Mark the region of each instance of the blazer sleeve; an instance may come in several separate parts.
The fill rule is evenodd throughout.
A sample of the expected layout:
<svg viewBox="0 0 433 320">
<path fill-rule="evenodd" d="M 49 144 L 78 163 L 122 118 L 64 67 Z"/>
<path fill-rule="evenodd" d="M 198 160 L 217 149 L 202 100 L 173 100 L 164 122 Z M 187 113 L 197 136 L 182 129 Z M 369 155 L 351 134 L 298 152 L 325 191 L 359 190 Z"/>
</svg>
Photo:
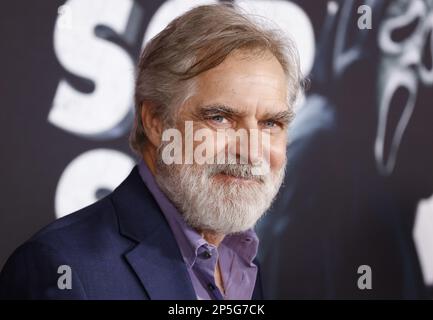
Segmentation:
<svg viewBox="0 0 433 320">
<path fill-rule="evenodd" d="M 46 244 L 35 241 L 31 241 L 26 243 L 17 249 L 11 256 L 6 263 L 0 275 L 0 300 L 44 299 L 86 299 L 86 294 L 78 275 L 74 270 L 72 266 L 68 265 L 68 261 L 63 257 L 61 253 Z M 68 275 L 71 283 L 66 287 L 58 284 L 59 278 L 67 274 L 63 270 L 58 268 L 65 265 L 71 267 Z M 60 284 L 64 279 L 62 277 Z"/>
</svg>

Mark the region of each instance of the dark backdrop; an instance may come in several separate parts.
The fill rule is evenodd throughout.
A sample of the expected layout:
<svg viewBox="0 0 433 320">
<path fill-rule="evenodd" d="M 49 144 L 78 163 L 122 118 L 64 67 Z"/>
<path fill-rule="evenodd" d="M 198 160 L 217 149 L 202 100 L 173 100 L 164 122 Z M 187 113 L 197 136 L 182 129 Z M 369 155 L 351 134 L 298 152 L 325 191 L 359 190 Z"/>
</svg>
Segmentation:
<svg viewBox="0 0 433 320">
<path fill-rule="evenodd" d="M 285 186 L 270 212 L 259 226 L 262 243 L 261 256 L 266 287 L 270 297 L 319 297 L 426 297 L 424 283 L 433 283 L 433 267 L 432 208 L 429 198 L 433 192 L 432 89 L 432 1 L 270 1 L 256 1 L 256 10 L 276 20 L 287 32 L 292 32 L 299 47 L 304 72 L 311 80 L 305 101 L 297 105 L 298 115 L 290 132 L 289 163 Z M 1 109 L 0 268 L 15 248 L 39 229 L 54 219 L 93 202 L 114 188 L 126 174 L 135 161 L 126 140 L 132 119 L 132 82 L 134 69 L 143 41 L 160 30 L 171 19 L 189 6 L 207 1 L 44 1 L 3 1 L 0 12 L 1 48 L 0 105 Z M 357 265 L 371 265 L 376 285 L 370 296 L 356 287 Z M 372 8 L 372 29 L 359 29 L 358 22 L 364 11 L 357 12 L 362 4 Z"/>
</svg>

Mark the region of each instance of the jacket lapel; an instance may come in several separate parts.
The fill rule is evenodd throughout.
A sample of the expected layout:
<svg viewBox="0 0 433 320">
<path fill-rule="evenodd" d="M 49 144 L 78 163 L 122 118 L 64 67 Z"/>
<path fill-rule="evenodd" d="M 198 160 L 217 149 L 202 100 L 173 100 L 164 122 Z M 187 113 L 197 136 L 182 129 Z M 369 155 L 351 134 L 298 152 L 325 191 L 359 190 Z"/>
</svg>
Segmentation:
<svg viewBox="0 0 433 320">
<path fill-rule="evenodd" d="M 175 242 L 170 244 L 167 239 L 154 235 L 153 238 L 139 244 L 132 250 L 124 255 L 143 285 L 150 299 L 165 300 L 183 300 L 196 299 L 189 275 L 186 269 L 185 264 L 181 257 L 173 254 L 177 249 Z"/>
<path fill-rule="evenodd" d="M 125 258 L 138 277 L 150 299 L 177 299 L 182 300 L 197 299 L 184 261 L 179 248 L 172 232 L 160 209 L 140 177 L 136 166 L 124 182 L 110 195 L 119 220 L 120 233 L 126 237 L 136 242 L 135 246 L 129 251 L 125 253 Z"/>
</svg>

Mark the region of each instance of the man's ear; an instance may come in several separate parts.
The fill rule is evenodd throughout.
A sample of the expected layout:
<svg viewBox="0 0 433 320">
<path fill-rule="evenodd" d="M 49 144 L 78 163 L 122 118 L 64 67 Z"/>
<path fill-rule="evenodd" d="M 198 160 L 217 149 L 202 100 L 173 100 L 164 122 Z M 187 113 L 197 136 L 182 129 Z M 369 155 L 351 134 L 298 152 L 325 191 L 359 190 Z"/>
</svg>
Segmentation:
<svg viewBox="0 0 433 320">
<path fill-rule="evenodd" d="M 143 102 L 141 110 L 141 119 L 142 123 L 146 136 L 150 143 L 156 147 L 156 148 L 160 145 L 162 137 L 163 125 L 162 121 L 157 115 L 154 108 L 157 106 L 153 103 L 149 102 Z"/>
</svg>

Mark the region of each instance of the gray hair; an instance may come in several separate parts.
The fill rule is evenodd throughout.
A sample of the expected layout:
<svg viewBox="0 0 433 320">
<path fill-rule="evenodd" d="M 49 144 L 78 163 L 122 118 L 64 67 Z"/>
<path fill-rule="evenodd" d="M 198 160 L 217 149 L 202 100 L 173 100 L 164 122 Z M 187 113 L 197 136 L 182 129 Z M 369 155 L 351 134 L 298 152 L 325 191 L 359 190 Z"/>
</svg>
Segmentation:
<svg viewBox="0 0 433 320">
<path fill-rule="evenodd" d="M 281 65 L 288 79 L 288 100 L 289 106 L 293 105 L 302 86 L 302 81 L 298 53 L 293 43 L 278 30 L 267 29 L 251 19 L 237 7 L 228 3 L 221 3 L 213 5 L 205 5 L 196 7 L 173 20 L 168 26 L 148 42 L 141 55 L 138 66 L 135 88 L 135 117 L 133 126 L 130 136 L 130 147 L 140 155 L 147 140 L 141 118 L 141 113 L 143 106 L 152 108 L 151 112 L 165 122 L 169 121 L 172 113 L 173 106 L 181 105 L 191 93 L 193 78 L 204 72 L 221 64 L 228 55 L 236 50 L 246 50 L 258 54 L 268 51 L 274 55 Z"/>
</svg>

